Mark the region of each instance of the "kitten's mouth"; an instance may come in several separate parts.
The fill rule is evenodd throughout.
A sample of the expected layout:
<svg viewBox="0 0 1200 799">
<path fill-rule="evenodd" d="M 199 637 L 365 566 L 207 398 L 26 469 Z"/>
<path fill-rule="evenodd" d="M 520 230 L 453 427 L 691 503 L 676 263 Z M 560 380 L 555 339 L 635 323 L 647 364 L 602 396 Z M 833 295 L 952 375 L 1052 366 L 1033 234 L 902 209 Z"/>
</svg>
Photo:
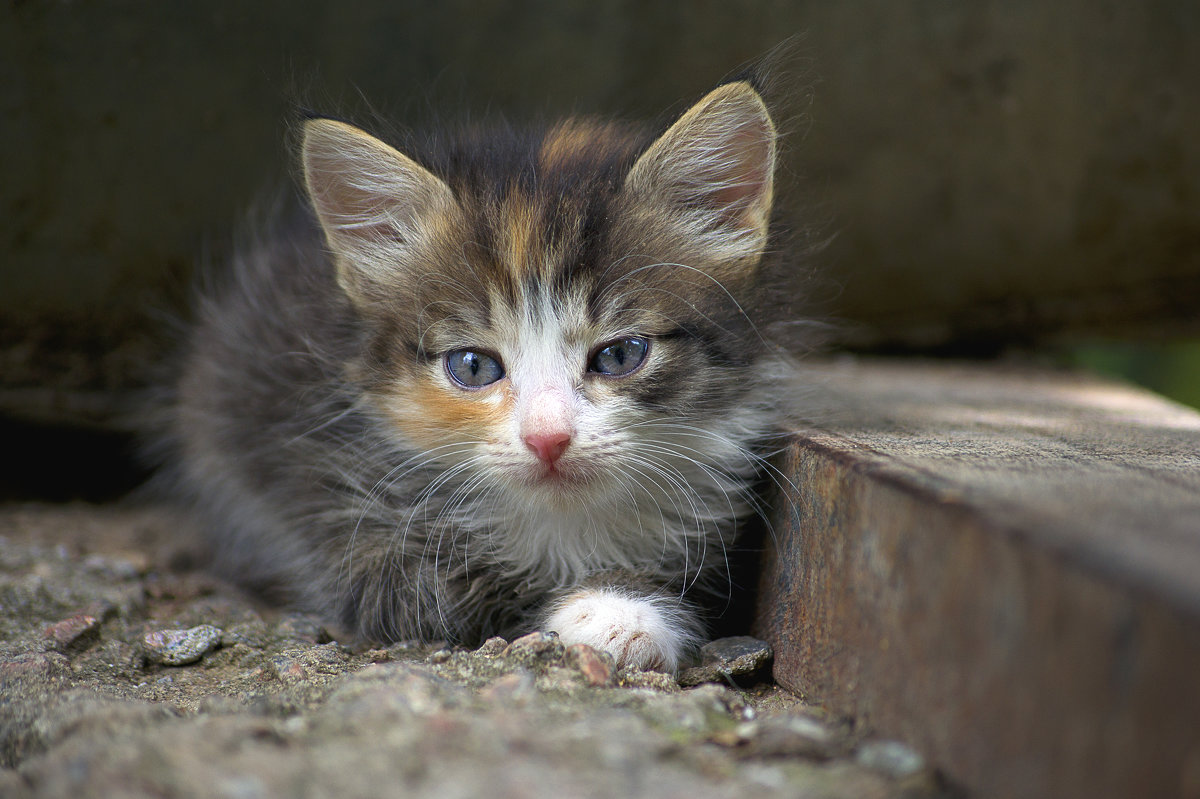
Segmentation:
<svg viewBox="0 0 1200 799">
<path fill-rule="evenodd" d="M 526 473 L 526 481 L 531 485 L 542 488 L 560 489 L 573 488 L 586 484 L 591 477 L 586 470 L 570 463 L 565 463 L 561 460 L 552 464 L 539 463 Z"/>
</svg>

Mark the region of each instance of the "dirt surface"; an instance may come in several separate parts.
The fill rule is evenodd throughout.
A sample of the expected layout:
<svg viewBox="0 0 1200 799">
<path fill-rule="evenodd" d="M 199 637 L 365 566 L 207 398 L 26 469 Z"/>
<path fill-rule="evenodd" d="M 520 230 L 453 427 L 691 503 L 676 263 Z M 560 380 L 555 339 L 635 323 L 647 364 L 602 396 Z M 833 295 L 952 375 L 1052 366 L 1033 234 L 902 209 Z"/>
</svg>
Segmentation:
<svg viewBox="0 0 1200 799">
<path fill-rule="evenodd" d="M 566 648 L 553 636 L 537 633 L 509 642 L 494 638 L 476 650 L 400 643 L 383 649 L 344 638 L 315 619 L 271 609 L 192 567 L 186 524 L 163 509 L 73 505 L 0 507 L 0 796 L 289 797 L 293 796 L 568 797 L 930 797 L 947 795 L 937 776 L 916 754 L 897 743 L 869 739 L 767 682 L 737 687 L 727 674 L 760 662 L 752 642 L 732 640 L 728 663 L 708 662 L 682 682 L 717 679 L 685 688 L 671 674 L 615 671 L 609 658 L 585 646 Z"/>
</svg>

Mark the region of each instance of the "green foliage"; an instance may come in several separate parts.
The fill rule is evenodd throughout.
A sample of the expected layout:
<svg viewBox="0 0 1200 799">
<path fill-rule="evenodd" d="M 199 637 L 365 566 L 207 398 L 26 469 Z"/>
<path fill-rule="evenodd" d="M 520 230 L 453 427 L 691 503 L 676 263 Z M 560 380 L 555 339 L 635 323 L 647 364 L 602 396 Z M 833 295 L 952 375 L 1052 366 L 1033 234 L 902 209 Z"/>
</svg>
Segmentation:
<svg viewBox="0 0 1200 799">
<path fill-rule="evenodd" d="M 1072 347 L 1063 354 L 1066 364 L 1127 380 L 1146 387 L 1181 403 L 1200 408 L 1200 338 L 1157 343 L 1096 342 Z"/>
</svg>

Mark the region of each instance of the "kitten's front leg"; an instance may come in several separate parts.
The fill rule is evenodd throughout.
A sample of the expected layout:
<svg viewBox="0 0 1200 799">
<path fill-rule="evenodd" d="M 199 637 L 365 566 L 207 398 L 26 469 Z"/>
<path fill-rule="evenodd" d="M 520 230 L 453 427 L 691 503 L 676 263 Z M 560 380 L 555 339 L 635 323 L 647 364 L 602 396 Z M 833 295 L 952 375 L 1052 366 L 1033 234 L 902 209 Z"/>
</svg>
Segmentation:
<svg viewBox="0 0 1200 799">
<path fill-rule="evenodd" d="M 675 597 L 657 596 L 618 586 L 582 587 L 567 594 L 551 606 L 544 622 L 544 628 L 558 633 L 564 644 L 584 643 L 611 654 L 619 666 L 675 672 L 683 654 L 698 642 L 701 625 L 694 610 Z"/>
</svg>

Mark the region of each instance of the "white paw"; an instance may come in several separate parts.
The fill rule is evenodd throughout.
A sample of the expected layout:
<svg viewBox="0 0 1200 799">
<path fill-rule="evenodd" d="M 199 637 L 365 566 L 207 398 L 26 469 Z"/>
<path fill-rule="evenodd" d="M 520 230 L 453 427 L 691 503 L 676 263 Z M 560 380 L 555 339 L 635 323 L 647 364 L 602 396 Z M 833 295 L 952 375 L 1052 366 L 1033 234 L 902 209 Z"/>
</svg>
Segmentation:
<svg viewBox="0 0 1200 799">
<path fill-rule="evenodd" d="M 656 669 L 673 672 L 677 668 L 681 655 L 696 639 L 690 614 L 675 603 L 661 598 L 642 596 L 615 588 L 579 590 L 567 596 L 552 609 L 545 622 L 545 628 L 558 633 L 565 645 L 584 643 L 609 653 L 618 665 L 641 669 Z"/>
</svg>

